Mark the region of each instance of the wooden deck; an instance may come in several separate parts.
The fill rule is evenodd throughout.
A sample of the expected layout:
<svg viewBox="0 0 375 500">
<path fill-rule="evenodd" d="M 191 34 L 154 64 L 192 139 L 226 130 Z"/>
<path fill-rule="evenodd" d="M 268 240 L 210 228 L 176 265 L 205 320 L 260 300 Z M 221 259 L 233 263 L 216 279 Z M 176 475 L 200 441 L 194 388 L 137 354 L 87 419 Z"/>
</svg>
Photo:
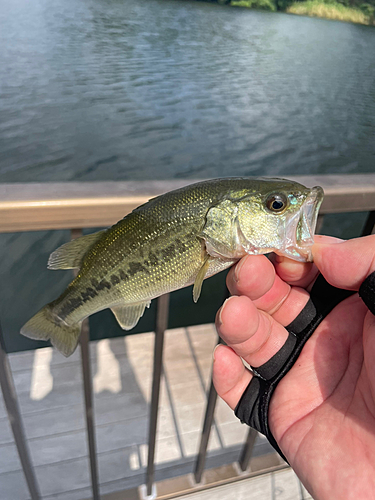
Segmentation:
<svg viewBox="0 0 375 500">
<path fill-rule="evenodd" d="M 67 359 L 51 348 L 9 355 L 26 433 L 43 500 L 81 500 L 91 498 L 88 455 L 84 417 L 82 381 L 79 352 Z M 93 372 L 95 420 L 98 451 L 100 490 L 104 498 L 133 498 L 130 491 L 137 491 L 144 482 L 147 453 L 148 409 L 150 398 L 153 345 L 153 333 L 145 333 L 122 338 L 101 340 L 90 344 Z M 174 476 L 182 476 L 192 472 L 199 441 L 206 401 L 206 388 L 211 374 L 212 352 L 217 339 L 213 324 L 166 331 L 164 370 L 158 428 L 156 459 L 156 480 L 161 481 Z M 192 499 L 241 499 L 247 490 L 246 499 L 304 499 L 299 482 L 291 470 L 281 472 L 247 480 L 185 496 Z M 220 400 L 216 408 L 214 428 L 210 439 L 207 466 L 212 468 L 235 462 L 248 429 L 239 423 L 229 408 Z M 0 500 L 28 500 L 29 496 L 1 396 L 0 399 Z M 255 458 L 272 452 L 265 438 L 258 437 L 255 448 Z M 130 496 L 116 493 L 128 489 Z"/>
</svg>

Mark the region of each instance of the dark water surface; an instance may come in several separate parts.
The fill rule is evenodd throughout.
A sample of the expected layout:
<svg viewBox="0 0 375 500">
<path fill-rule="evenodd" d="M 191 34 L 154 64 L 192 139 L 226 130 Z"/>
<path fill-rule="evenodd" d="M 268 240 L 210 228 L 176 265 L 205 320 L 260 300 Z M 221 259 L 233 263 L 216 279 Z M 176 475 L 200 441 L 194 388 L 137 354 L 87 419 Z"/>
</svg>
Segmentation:
<svg viewBox="0 0 375 500">
<path fill-rule="evenodd" d="M 0 12 L 0 182 L 71 180 L 133 179 L 272 174 L 373 171 L 375 146 L 375 29 L 366 26 L 223 7 L 205 3 L 163 0 L 69 0 L 50 2 L 46 0 L 2 0 Z"/>
<path fill-rule="evenodd" d="M 46 0 L 2 0 L 0 12 L 0 182 L 121 180 L 212 177 L 235 175 L 271 175 L 372 172 L 375 168 L 375 29 L 364 26 L 278 14 L 223 7 L 207 3 L 166 0 L 69 0 L 50 2 Z M 57 296 L 69 279 L 69 273 L 46 271 L 48 254 L 69 238 L 69 232 L 38 232 L 32 233 L 0 235 L 0 317 L 9 338 L 16 338 L 20 326 L 40 307 Z"/>
</svg>

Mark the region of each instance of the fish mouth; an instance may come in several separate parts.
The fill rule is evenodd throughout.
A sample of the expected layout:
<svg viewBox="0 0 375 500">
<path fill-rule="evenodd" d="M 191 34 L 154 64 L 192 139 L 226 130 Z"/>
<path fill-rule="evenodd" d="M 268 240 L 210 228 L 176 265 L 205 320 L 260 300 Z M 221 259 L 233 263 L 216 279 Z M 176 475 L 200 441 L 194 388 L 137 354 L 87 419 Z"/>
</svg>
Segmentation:
<svg viewBox="0 0 375 500">
<path fill-rule="evenodd" d="M 289 241 L 293 242 L 291 246 L 288 250 L 293 255 L 292 259 L 305 262 L 313 260 L 312 255 L 311 248 L 314 242 L 314 235 L 317 222 L 318 214 L 324 195 L 323 189 L 319 185 L 310 190 L 300 211 L 294 219 L 289 228 L 291 233 L 288 238 Z"/>
</svg>

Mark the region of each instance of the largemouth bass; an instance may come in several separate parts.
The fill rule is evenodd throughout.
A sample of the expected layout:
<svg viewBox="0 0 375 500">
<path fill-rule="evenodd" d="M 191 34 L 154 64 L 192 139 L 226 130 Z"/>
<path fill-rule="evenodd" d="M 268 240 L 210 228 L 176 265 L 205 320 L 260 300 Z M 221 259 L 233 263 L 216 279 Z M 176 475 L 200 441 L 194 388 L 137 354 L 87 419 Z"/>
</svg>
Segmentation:
<svg viewBox="0 0 375 500">
<path fill-rule="evenodd" d="M 34 339 L 48 340 L 67 357 L 76 349 L 80 333 L 82 320 L 92 314 L 110 307 L 120 325 L 125 331 L 133 328 L 153 299 L 163 294 L 193 284 L 193 301 L 198 301 L 203 280 L 229 267 L 246 254 L 263 254 L 273 252 L 300 261 L 311 261 L 311 252 L 318 211 L 323 198 L 323 190 L 319 186 L 309 189 L 295 182 L 282 179 L 244 178 L 224 178 L 196 183 L 154 198 L 135 210 L 109 229 L 81 237 L 63 245 L 51 254 L 48 264 L 49 269 L 79 269 L 78 273 L 61 296 L 43 308 L 22 327 L 21 334 Z"/>
</svg>

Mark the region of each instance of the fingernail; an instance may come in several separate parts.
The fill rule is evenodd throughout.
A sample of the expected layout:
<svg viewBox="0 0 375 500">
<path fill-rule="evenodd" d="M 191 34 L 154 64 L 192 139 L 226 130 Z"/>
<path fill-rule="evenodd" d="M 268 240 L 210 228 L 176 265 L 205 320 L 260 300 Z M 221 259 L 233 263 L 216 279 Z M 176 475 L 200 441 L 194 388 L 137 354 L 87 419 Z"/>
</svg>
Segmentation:
<svg viewBox="0 0 375 500">
<path fill-rule="evenodd" d="M 234 281 L 237 283 L 239 280 L 239 275 L 242 267 L 247 257 L 242 257 L 239 262 L 236 264 L 234 272 Z"/>
<path fill-rule="evenodd" d="M 217 325 L 215 326 L 220 327 L 222 324 L 222 313 L 225 303 L 225 301 L 223 305 L 220 309 L 219 312 L 217 319 Z"/>
<path fill-rule="evenodd" d="M 225 300 L 222 306 L 219 311 L 218 320 L 218 326 L 222 325 L 223 321 L 222 320 L 222 314 L 224 309 L 226 305 L 230 300 L 234 298 L 234 296 L 231 296 Z"/>
<path fill-rule="evenodd" d="M 215 362 L 215 353 L 220 344 L 217 344 L 213 351 L 213 362 Z"/>
</svg>

